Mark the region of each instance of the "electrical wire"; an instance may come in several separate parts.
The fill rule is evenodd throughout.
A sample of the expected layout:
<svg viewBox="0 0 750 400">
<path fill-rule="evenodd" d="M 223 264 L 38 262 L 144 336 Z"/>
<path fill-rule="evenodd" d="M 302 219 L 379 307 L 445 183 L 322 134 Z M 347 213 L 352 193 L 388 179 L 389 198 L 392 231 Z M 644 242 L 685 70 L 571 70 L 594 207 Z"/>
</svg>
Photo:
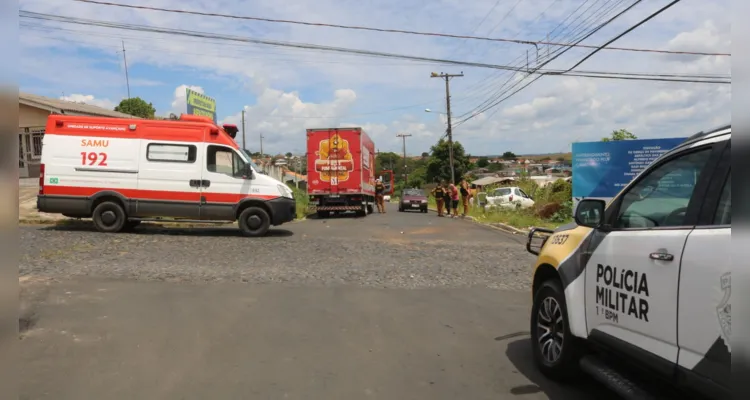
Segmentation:
<svg viewBox="0 0 750 400">
<path fill-rule="evenodd" d="M 496 99 L 501 98 L 503 102 L 508 97 L 502 98 L 505 94 L 509 92 L 522 83 L 523 79 L 510 86 L 506 91 L 494 97 L 483 102 L 481 106 L 461 115 L 457 124 L 461 124 L 471 119 L 500 104 Z M 577 44 L 585 40 L 629 11 L 644 0 L 636 0 L 630 5 L 599 25 L 595 28 L 578 39 L 574 41 Z M 533 72 L 536 72 L 546 65 L 558 58 L 563 54 L 569 51 L 573 47 L 560 47 L 555 54 L 536 67 Z M 539 75 L 528 84 L 521 88 L 527 87 L 532 83 L 539 79 L 542 75 Z M 506 81 L 509 82 L 512 76 Z M 513 94 L 517 93 L 518 91 L 513 92 Z M 531 75 L 529 72 L 527 76 Z"/>
<path fill-rule="evenodd" d="M 192 31 L 169 29 L 128 24 L 112 23 L 103 21 L 89 20 L 71 17 L 42 14 L 21 11 L 21 18 L 49 20 L 66 23 L 87 25 L 118 29 L 142 31 L 165 34 L 204 37 L 215 39 L 269 45 L 274 46 L 311 49 L 361 55 L 367 55 L 388 58 L 400 59 L 458 65 L 507 70 L 518 72 L 530 72 L 525 69 L 502 65 L 479 63 L 431 58 L 353 49 L 289 42 L 283 42 L 214 34 Z M 578 71 L 578 73 L 605 74 L 610 76 L 614 79 L 619 76 L 629 77 L 631 79 L 636 79 L 647 75 L 640 73 L 606 72 L 595 71 Z M 560 72 L 556 70 L 542 71 L 538 68 L 530 73 Z"/>
<path fill-rule="evenodd" d="M 536 81 L 537 80 L 546 75 L 568 75 L 572 73 L 572 68 L 574 68 L 601 50 L 602 49 L 596 49 L 585 57 L 583 59 L 567 70 L 558 73 L 546 74 L 541 74 L 520 89 L 515 91 L 502 99 L 494 103 L 489 107 L 462 120 L 457 123 L 459 125 L 496 106 Z M 631 32 L 638 27 L 651 20 L 677 3 L 682 0 L 673 0 L 672 2 L 651 14 L 647 17 L 601 46 L 602 48 Z M 646 80 L 660 80 L 663 78 L 647 78 Z M 716 81 L 712 82 L 713 83 L 721 83 Z"/>
<path fill-rule="evenodd" d="M 573 25 L 585 15 L 597 3 L 593 3 L 571 21 L 570 26 L 563 29 L 555 36 L 555 38 L 569 30 L 574 32 L 570 35 L 573 39 L 565 44 L 571 44 L 578 40 L 587 37 L 584 33 L 592 26 L 596 26 L 605 20 L 609 13 L 614 10 L 627 0 L 620 0 L 614 4 L 608 7 L 609 0 L 606 0 L 600 8 L 592 12 L 592 14 L 574 26 Z M 511 74 L 493 94 L 480 104 L 459 117 L 462 117 L 473 113 L 472 112 L 490 103 L 514 88 L 519 82 L 515 85 L 505 89 L 515 75 Z M 553 32 L 579 11 L 589 0 L 582 3 L 559 24 L 553 30 Z M 558 53 L 567 51 L 570 48 L 558 48 L 550 54 L 548 47 L 546 58 L 552 60 Z M 522 59 L 525 54 L 521 54 L 511 63 L 520 66 L 524 64 Z M 541 60 L 537 49 L 536 67 L 541 67 L 540 63 L 544 61 L 545 57 L 543 53 Z M 498 79 L 505 73 L 499 72 Z M 488 84 L 484 86 L 489 89 L 492 85 Z M 589 23 L 592 18 L 597 21 Z M 526 64 L 528 69 L 528 59 Z M 518 64 L 515 62 L 521 60 Z M 487 90 L 482 91 L 487 93 Z M 528 58 L 528 51 L 526 54 Z"/>
<path fill-rule="evenodd" d="M 347 25 L 333 24 L 258 17 L 242 16 L 165 8 L 124 4 L 93 0 L 71 0 L 78 2 L 109 6 L 164 12 L 224 18 L 259 21 L 273 23 L 280 23 L 322 27 L 392 33 L 452 38 L 514 43 L 559 46 L 567 46 L 587 48 L 595 48 L 599 46 L 578 44 L 572 45 L 542 41 L 536 42 L 521 40 L 483 37 L 466 35 L 458 35 L 439 33 L 414 31 L 398 29 L 392 29 Z M 659 53 L 670 54 L 713 56 L 731 56 L 731 53 L 718 53 L 649 49 L 617 47 L 607 47 L 607 50 Z"/>
</svg>

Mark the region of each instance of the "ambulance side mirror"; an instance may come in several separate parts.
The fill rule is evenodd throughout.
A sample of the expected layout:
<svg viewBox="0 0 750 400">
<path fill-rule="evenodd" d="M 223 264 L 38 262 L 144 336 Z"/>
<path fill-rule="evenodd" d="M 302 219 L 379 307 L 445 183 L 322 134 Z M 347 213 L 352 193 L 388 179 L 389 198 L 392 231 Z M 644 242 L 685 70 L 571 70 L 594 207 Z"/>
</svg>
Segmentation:
<svg viewBox="0 0 750 400">
<path fill-rule="evenodd" d="M 243 172 L 243 179 L 250 180 L 254 179 L 254 172 L 250 164 L 245 164 Z"/>
</svg>

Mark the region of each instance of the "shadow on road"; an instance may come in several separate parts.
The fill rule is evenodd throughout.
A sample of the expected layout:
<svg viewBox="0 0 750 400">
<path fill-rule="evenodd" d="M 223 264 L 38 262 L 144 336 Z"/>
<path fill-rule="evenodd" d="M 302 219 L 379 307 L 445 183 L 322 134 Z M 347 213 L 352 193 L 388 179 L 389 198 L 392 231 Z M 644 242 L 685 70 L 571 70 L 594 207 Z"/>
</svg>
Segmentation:
<svg viewBox="0 0 750 400">
<path fill-rule="evenodd" d="M 191 236 L 220 237 L 244 237 L 236 226 L 229 225 L 216 227 L 216 226 L 176 227 L 163 226 L 153 223 L 144 223 L 130 231 L 118 233 L 118 235 L 128 234 L 145 235 L 168 235 Z M 79 223 L 81 224 L 59 225 L 46 227 L 40 229 L 52 231 L 74 231 L 97 232 L 92 223 Z M 295 234 L 288 230 L 271 228 L 266 236 L 257 238 L 253 238 L 253 240 L 261 240 L 267 238 L 289 237 Z"/>
<path fill-rule="evenodd" d="M 551 381 L 539 372 L 533 362 L 530 337 L 523 337 L 509 342 L 506 349 L 506 356 L 519 372 L 527 378 L 532 384 L 517 386 L 510 389 L 510 393 L 519 396 L 543 392 L 551 400 L 575 400 L 590 399 L 613 398 L 613 394 L 593 380 L 585 376 L 574 384 L 564 385 Z M 520 333 L 516 335 L 508 335 L 507 338 L 522 336 Z M 497 341 L 504 338 L 496 338 Z"/>
<path fill-rule="evenodd" d="M 354 212 L 343 212 L 341 213 L 331 214 L 327 217 L 320 217 L 315 213 L 307 215 L 307 219 L 315 220 L 319 220 L 326 221 L 324 220 L 347 219 L 360 219 L 367 218 L 364 216 L 359 216 Z"/>
</svg>

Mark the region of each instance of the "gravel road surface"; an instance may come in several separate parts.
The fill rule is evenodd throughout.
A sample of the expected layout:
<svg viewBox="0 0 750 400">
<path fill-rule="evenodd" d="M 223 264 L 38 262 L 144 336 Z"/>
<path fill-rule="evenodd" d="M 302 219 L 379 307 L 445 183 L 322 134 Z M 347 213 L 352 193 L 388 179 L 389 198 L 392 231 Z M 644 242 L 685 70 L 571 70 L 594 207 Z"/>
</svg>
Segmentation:
<svg viewBox="0 0 750 400">
<path fill-rule="evenodd" d="M 100 234 L 88 228 L 21 227 L 21 308 L 20 383 L 21 398 L 86 399 L 365 399 L 597 399 L 612 395 L 588 380 L 575 387 L 563 387 L 543 379 L 531 365 L 528 334 L 530 256 L 523 251 L 523 239 L 464 221 L 439 218 L 434 214 L 398 213 L 394 208 L 384 215 L 375 214 L 361 219 L 346 217 L 287 224 L 263 239 L 242 238 L 232 228 L 168 229 L 145 228 L 131 234 Z"/>
<path fill-rule="evenodd" d="M 343 217 L 320 220 L 314 219 L 280 226 L 267 237 L 256 239 L 241 237 L 235 228 L 154 229 L 144 228 L 132 233 L 109 235 L 99 233 L 90 228 L 48 228 L 30 227 L 21 229 L 22 254 L 19 272 L 36 276 L 87 276 L 187 282 L 226 281 L 255 283 L 330 284 L 354 284 L 375 287 L 401 288 L 478 286 L 505 289 L 527 290 L 530 282 L 530 267 L 534 258 L 524 250 L 524 236 L 501 233 L 468 221 L 437 217 L 434 213 L 399 213 L 392 204 L 387 214 L 373 214 L 364 218 Z"/>
</svg>

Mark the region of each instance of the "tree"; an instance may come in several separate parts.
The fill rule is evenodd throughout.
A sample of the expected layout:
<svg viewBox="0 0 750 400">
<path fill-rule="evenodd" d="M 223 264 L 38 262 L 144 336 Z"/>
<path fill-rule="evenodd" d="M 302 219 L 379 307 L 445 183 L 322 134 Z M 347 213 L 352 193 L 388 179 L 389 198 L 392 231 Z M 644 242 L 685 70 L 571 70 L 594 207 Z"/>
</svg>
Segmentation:
<svg viewBox="0 0 750 400">
<path fill-rule="evenodd" d="M 428 163 L 427 161 L 426 180 L 429 182 L 434 182 L 442 180 L 450 181 L 451 175 L 449 156 L 449 147 L 447 141 L 440 139 L 436 144 L 431 147 L 431 153 Z M 456 181 L 459 181 L 470 169 L 470 162 L 468 157 L 465 153 L 463 146 L 458 142 L 453 142 L 454 169 Z"/>
<path fill-rule="evenodd" d="M 502 158 L 506 160 L 513 160 L 517 158 L 517 157 L 513 152 L 507 151 L 503 153 Z"/>
<path fill-rule="evenodd" d="M 485 168 L 489 165 L 489 161 L 487 157 L 480 157 L 476 163 L 477 167 L 481 168 Z"/>
<path fill-rule="evenodd" d="M 284 155 L 288 158 L 290 158 L 294 155 L 290 152 L 288 152 Z"/>
<path fill-rule="evenodd" d="M 426 158 L 429 157 L 429 153 L 427 152 L 423 152 L 421 155 L 422 158 Z"/>
<path fill-rule="evenodd" d="M 637 139 L 637 136 L 625 129 L 620 129 L 612 131 L 612 132 L 610 137 L 605 137 L 600 140 L 603 142 L 617 141 L 626 140 L 633 140 Z"/>
<path fill-rule="evenodd" d="M 490 172 L 496 172 L 500 171 L 504 168 L 504 164 L 498 162 L 496 163 L 491 163 L 488 168 Z"/>
<path fill-rule="evenodd" d="M 156 111 L 152 104 L 147 102 L 139 97 L 132 98 L 124 99 L 113 110 L 119 112 L 142 118 L 153 119 Z"/>
</svg>

